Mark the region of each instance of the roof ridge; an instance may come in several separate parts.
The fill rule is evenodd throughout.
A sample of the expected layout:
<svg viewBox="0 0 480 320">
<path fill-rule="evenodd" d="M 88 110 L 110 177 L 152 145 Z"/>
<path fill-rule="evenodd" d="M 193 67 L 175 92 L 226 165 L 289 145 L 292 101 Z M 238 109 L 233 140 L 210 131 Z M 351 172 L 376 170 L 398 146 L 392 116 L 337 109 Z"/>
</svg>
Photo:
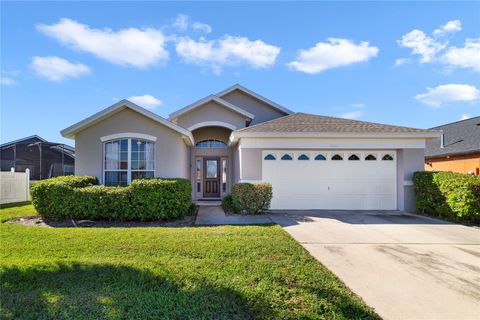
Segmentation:
<svg viewBox="0 0 480 320">
<path fill-rule="evenodd" d="M 307 115 L 320 117 L 334 119 L 359 123 L 362 123 L 371 124 L 384 126 L 399 127 L 418 130 L 418 129 L 425 130 L 431 130 L 429 129 L 417 128 L 413 127 L 398 125 L 391 124 L 387 124 L 369 121 L 350 119 L 339 117 L 324 115 L 320 115 L 302 112 L 296 112 L 299 114 L 303 114 Z"/>
<path fill-rule="evenodd" d="M 215 94 L 210 94 L 182 108 L 177 110 L 174 112 L 169 114 L 168 120 L 172 121 L 173 119 L 191 111 L 192 110 L 204 105 L 206 102 L 213 101 L 233 111 L 253 119 L 255 115 L 234 104 L 230 102 Z"/>
<path fill-rule="evenodd" d="M 467 121 L 473 120 L 477 118 L 480 120 L 480 116 L 474 116 L 476 117 L 471 117 L 467 119 L 458 120 L 453 122 L 448 123 L 441 125 L 436 126 L 429 129 L 433 129 L 446 126 L 462 122 Z"/>
<path fill-rule="evenodd" d="M 288 117 L 291 117 L 297 114 L 300 114 L 297 112 L 295 113 L 290 114 L 280 117 L 276 118 L 266 121 L 255 124 L 251 126 L 246 127 L 236 130 L 237 131 L 243 131 L 247 129 L 253 128 L 258 126 L 261 125 L 267 124 L 280 119 L 284 119 Z"/>
</svg>

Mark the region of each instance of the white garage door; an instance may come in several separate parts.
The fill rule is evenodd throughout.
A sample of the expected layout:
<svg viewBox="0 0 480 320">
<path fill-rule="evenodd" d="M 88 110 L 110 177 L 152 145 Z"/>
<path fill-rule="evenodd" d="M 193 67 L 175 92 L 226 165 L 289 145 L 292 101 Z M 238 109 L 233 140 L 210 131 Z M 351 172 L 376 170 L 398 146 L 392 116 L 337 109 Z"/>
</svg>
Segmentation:
<svg viewBox="0 0 480 320">
<path fill-rule="evenodd" d="M 396 154 L 395 150 L 329 151 L 294 151 L 264 150 L 262 156 L 262 180 L 272 184 L 273 190 L 272 209 L 346 209 L 393 210 L 397 209 L 396 196 Z"/>
</svg>

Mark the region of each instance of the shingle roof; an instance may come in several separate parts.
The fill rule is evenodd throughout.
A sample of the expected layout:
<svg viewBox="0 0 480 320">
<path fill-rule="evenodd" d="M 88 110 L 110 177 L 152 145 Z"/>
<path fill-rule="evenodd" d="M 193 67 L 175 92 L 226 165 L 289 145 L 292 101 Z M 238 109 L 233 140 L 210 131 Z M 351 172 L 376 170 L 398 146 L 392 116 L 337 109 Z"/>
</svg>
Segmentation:
<svg viewBox="0 0 480 320">
<path fill-rule="evenodd" d="M 480 153 L 480 116 L 432 128 L 436 130 L 443 130 L 444 134 L 444 148 L 441 148 L 440 142 L 440 138 L 437 138 L 427 141 L 425 153 L 425 157 L 434 157 L 450 155 L 457 155 L 475 153 Z"/>
<path fill-rule="evenodd" d="M 238 130 L 238 132 L 284 132 L 289 133 L 296 132 L 345 133 L 416 133 L 431 132 L 431 130 L 420 129 L 414 128 L 390 125 L 361 121 L 332 117 L 316 115 L 304 113 L 294 113 L 294 114 L 275 119 Z"/>
</svg>

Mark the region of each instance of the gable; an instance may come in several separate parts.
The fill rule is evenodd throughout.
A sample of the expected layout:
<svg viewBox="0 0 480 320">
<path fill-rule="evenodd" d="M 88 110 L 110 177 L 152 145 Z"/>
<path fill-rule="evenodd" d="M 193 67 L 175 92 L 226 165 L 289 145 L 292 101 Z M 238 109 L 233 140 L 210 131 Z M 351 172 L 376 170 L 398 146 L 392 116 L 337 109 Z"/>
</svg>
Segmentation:
<svg viewBox="0 0 480 320">
<path fill-rule="evenodd" d="M 193 139 L 191 132 L 137 105 L 127 100 L 121 100 L 121 101 L 89 117 L 61 131 L 62 136 L 74 139 L 77 134 L 92 126 L 96 125 L 113 116 L 125 110 L 131 111 L 131 113 L 154 122 L 157 126 L 160 125 L 176 132 L 184 137 L 188 142 L 193 144 Z M 121 122 L 119 129 L 123 128 Z M 125 121 L 128 126 L 130 121 Z"/>
<path fill-rule="evenodd" d="M 1 148 L 6 147 L 8 147 L 15 144 L 25 144 L 25 145 L 34 143 L 39 142 L 47 142 L 46 140 L 42 138 L 37 135 L 32 135 L 34 136 L 31 136 L 19 139 L 1 144 L 0 146 Z"/>
<path fill-rule="evenodd" d="M 75 140 L 86 137 L 100 141 L 102 137 L 118 134 L 133 132 L 158 137 L 178 138 L 179 140 L 182 138 L 182 134 L 151 119 L 137 112 L 128 108 L 125 108 L 99 121 L 76 133 Z"/>
<path fill-rule="evenodd" d="M 231 91 L 219 96 L 228 102 L 241 108 L 255 115 L 254 119 L 252 120 L 252 124 L 260 123 L 282 117 L 289 114 L 288 112 L 279 109 L 273 105 L 259 99 L 244 91 L 240 89 L 235 89 Z"/>
<path fill-rule="evenodd" d="M 180 115 L 173 119 L 175 123 L 187 129 L 188 129 L 198 124 L 206 122 L 221 122 L 229 124 L 237 129 L 245 127 L 246 121 L 249 118 L 230 109 L 226 108 L 216 101 L 211 100 L 187 112 Z"/>
</svg>

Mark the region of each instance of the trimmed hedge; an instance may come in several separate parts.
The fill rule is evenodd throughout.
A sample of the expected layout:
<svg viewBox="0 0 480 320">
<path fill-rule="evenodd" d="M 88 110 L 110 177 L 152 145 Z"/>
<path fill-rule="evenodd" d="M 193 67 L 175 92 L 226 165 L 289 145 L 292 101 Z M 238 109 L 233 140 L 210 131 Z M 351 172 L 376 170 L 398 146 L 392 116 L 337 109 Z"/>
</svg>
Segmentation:
<svg viewBox="0 0 480 320">
<path fill-rule="evenodd" d="M 236 205 L 231 194 L 229 194 L 222 199 L 222 203 L 221 205 L 223 210 L 227 213 L 240 213 L 240 210 Z"/>
<path fill-rule="evenodd" d="M 231 194 L 233 202 L 232 210 L 238 210 L 238 212 L 243 213 L 256 214 L 261 213 L 269 209 L 272 197 L 272 187 L 270 183 L 239 183 L 233 185 Z"/>
<path fill-rule="evenodd" d="M 416 172 L 413 178 L 416 201 L 416 208 L 420 212 L 454 221 L 460 221 L 478 223 L 480 220 L 480 177 L 465 174 L 449 172 Z"/>
<path fill-rule="evenodd" d="M 42 217 L 50 219 L 64 219 L 68 218 L 77 219 L 102 220 L 138 220 L 143 221 L 164 219 L 179 218 L 189 213 L 191 204 L 191 185 L 189 180 L 183 179 L 141 179 L 135 180 L 127 187 L 113 187 L 97 185 L 99 180 L 94 177 L 81 177 L 69 176 L 43 180 L 36 183 L 31 187 L 32 202 L 37 211 Z"/>
</svg>

